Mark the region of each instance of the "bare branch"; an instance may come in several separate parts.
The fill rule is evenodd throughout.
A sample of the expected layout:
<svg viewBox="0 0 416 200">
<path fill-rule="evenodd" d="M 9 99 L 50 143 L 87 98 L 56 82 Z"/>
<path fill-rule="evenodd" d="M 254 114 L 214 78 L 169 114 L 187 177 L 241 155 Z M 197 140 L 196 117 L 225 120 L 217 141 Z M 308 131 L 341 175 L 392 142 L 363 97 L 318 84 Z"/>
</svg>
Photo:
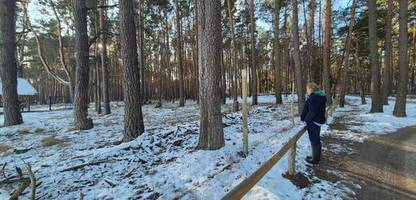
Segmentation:
<svg viewBox="0 0 416 200">
<path fill-rule="evenodd" d="M 68 78 L 70 81 L 71 73 L 68 67 L 67 66 L 65 59 L 64 48 L 63 46 L 62 31 L 61 21 L 57 11 L 56 8 L 55 3 L 54 5 L 53 1 L 50 1 L 50 4 L 52 8 L 54 14 L 57 21 L 58 36 L 59 48 L 60 61 Z"/>
<path fill-rule="evenodd" d="M 11 194 L 9 200 L 18 200 L 18 198 L 28 186 L 29 186 L 30 182 L 29 178 L 24 178 L 22 172 L 20 168 L 16 167 L 17 177 L 18 177 L 20 182 L 18 188 L 14 191 Z"/>
<path fill-rule="evenodd" d="M 35 177 L 30 164 L 27 164 L 27 168 L 29 176 L 31 188 L 31 191 L 30 200 L 35 200 L 36 188 L 36 177 Z"/>
<path fill-rule="evenodd" d="M 32 25 L 30 21 L 30 18 L 27 9 L 27 4 L 24 8 L 25 16 L 27 17 L 27 21 L 28 27 L 33 33 L 36 41 L 38 54 L 43 65 L 49 75 L 50 75 L 56 80 L 63 85 L 68 86 L 70 85 L 69 81 L 67 81 L 62 78 L 55 73 L 54 73 L 46 60 L 43 55 L 42 48 L 39 35 L 38 34 Z"/>
</svg>

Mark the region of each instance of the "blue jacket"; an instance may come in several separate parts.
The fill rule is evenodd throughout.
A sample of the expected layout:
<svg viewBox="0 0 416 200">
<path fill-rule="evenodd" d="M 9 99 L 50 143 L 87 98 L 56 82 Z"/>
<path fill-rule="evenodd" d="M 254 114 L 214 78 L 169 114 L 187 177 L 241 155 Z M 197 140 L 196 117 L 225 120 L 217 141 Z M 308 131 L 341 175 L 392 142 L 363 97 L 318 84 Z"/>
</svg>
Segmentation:
<svg viewBox="0 0 416 200">
<path fill-rule="evenodd" d="M 325 93 L 321 91 L 317 91 L 317 92 L 312 93 L 307 99 L 304 106 L 303 111 L 301 115 L 301 121 L 304 121 L 308 123 L 315 122 L 320 124 L 324 124 L 326 121 L 325 112 L 326 114 L 326 101 L 327 101 Z"/>
</svg>

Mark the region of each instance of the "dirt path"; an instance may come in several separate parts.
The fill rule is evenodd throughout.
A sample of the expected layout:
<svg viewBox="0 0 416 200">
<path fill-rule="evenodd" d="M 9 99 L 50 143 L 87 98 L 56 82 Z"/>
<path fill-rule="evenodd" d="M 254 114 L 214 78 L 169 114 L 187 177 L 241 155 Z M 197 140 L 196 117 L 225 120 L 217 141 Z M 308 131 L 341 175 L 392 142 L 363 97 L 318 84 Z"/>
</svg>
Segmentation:
<svg viewBox="0 0 416 200">
<path fill-rule="evenodd" d="M 387 199 L 391 200 L 398 199 L 416 199 L 416 127 L 407 127 L 390 134 L 372 136 L 366 139 L 361 143 L 346 139 L 342 137 L 343 131 L 347 131 L 347 125 L 351 125 L 351 121 L 348 116 L 355 113 L 353 112 L 337 120 L 334 124 L 330 126 L 331 135 L 327 136 L 323 138 L 324 148 L 323 157 L 323 161 L 319 166 L 313 169 L 313 173 L 320 178 L 333 182 L 339 183 L 340 187 L 344 187 L 352 191 L 349 196 L 342 198 L 351 199 Z"/>
</svg>

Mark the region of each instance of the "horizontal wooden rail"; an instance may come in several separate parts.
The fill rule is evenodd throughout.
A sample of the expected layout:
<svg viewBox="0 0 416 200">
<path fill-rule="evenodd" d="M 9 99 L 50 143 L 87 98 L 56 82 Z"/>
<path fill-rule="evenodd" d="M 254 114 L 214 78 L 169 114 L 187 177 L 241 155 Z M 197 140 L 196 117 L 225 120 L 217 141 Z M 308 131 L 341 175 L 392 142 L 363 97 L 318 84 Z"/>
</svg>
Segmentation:
<svg viewBox="0 0 416 200">
<path fill-rule="evenodd" d="M 305 126 L 299 132 L 286 143 L 269 159 L 264 163 L 252 174 L 247 178 L 240 183 L 234 188 L 226 195 L 221 200 L 235 200 L 243 198 L 251 189 L 255 185 L 261 180 L 264 175 L 268 173 L 273 166 L 290 150 L 289 159 L 289 167 L 288 171 L 289 175 L 295 175 L 295 161 L 297 141 L 303 136 L 307 129 Z M 336 108 L 338 104 L 338 99 L 337 97 L 333 103 L 327 107 L 326 111 L 326 115 L 330 116 L 334 113 Z"/>
<path fill-rule="evenodd" d="M 247 193 L 248 193 L 255 184 L 260 181 L 261 178 L 280 160 L 296 143 L 299 139 L 306 131 L 306 127 L 304 127 L 293 137 L 276 153 L 268 160 L 257 169 L 254 173 L 244 180 L 239 184 L 225 196 L 221 199 L 226 200 L 233 200 L 240 199 Z"/>
</svg>

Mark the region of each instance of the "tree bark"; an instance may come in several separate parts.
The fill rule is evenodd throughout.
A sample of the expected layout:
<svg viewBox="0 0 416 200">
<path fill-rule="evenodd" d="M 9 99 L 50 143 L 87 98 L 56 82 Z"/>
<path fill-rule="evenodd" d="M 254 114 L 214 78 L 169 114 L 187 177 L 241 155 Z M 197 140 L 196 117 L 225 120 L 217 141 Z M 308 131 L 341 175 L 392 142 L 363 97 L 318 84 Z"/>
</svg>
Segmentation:
<svg viewBox="0 0 416 200">
<path fill-rule="evenodd" d="M 102 47 L 100 43 L 96 42 L 95 44 L 94 42 L 94 47 L 95 67 L 95 72 L 93 69 L 93 73 L 95 73 L 94 78 L 95 76 L 95 103 L 97 115 L 102 113 L 101 102 L 102 97 L 101 84 L 102 76 L 101 78 L 100 67 L 102 66 L 101 59 L 101 51 Z M 94 11 L 94 27 L 95 33 L 96 35 L 100 35 L 100 14 L 98 11 Z M 96 1 L 96 4 L 99 5 L 100 1 Z"/>
<path fill-rule="evenodd" d="M 387 14 L 385 32 L 386 36 L 385 41 L 385 47 L 384 64 L 383 85 L 383 103 L 384 105 L 388 105 L 388 96 L 389 96 L 391 92 L 392 72 L 393 61 L 392 52 L 392 28 L 393 6 L 393 0 L 387 0 Z"/>
<path fill-rule="evenodd" d="M 199 42 L 199 80 L 200 122 L 200 134 L 198 148 L 206 150 L 213 150 L 222 148 L 224 145 L 224 138 L 221 109 L 221 91 L 220 87 L 221 75 L 220 67 L 221 61 L 222 42 L 221 33 L 221 1 L 203 0 L 199 1 L 197 6 L 198 12 L 198 34 Z"/>
<path fill-rule="evenodd" d="M 357 1 L 353 0 L 352 3 L 351 17 L 349 26 L 348 33 L 346 40 L 346 47 L 344 60 L 344 64 L 342 70 L 341 83 L 340 100 L 339 105 L 342 109 L 343 108 L 345 104 L 345 98 L 347 87 L 347 79 L 348 71 L 350 63 L 350 58 L 349 60 L 350 55 L 351 43 L 354 25 L 355 21 L 355 16 L 356 2 Z"/>
<path fill-rule="evenodd" d="M 408 42 L 408 22 L 407 24 L 408 16 L 408 0 L 400 0 L 399 3 L 399 49 L 399 78 L 398 91 L 395 105 L 393 114 L 397 117 L 406 117 L 406 101 L 408 90 L 409 71 Z"/>
<path fill-rule="evenodd" d="M 138 33 L 139 35 L 139 52 L 140 54 L 138 59 L 140 71 L 140 87 L 142 102 L 142 104 L 146 102 L 148 97 L 147 92 L 146 94 L 145 66 L 146 61 L 145 60 L 144 48 L 145 43 L 144 36 L 144 0 L 139 0 L 139 23 L 138 21 L 139 27 Z"/>
<path fill-rule="evenodd" d="M 315 55 L 314 46 L 315 40 L 314 42 L 315 24 L 315 20 L 316 4 L 316 0 L 310 0 L 309 3 L 309 13 L 308 32 L 307 30 L 308 36 L 308 41 L 307 39 L 308 45 L 308 64 L 310 68 L 310 78 L 311 82 L 317 82 L 316 76 L 315 75 L 317 71 L 316 68 L 315 62 L 316 58 Z"/>
<path fill-rule="evenodd" d="M 184 78 L 183 65 L 182 50 L 183 52 L 182 45 L 182 40 L 181 15 L 179 1 L 181 0 L 176 0 L 176 14 L 177 42 L 177 53 L 178 63 L 179 83 L 179 106 L 182 107 L 185 105 L 184 86 Z"/>
<path fill-rule="evenodd" d="M 383 108 L 380 87 L 380 72 L 379 59 L 377 39 L 377 28 L 376 24 L 377 20 L 376 8 L 377 10 L 376 0 L 368 0 L 369 22 L 368 21 L 369 31 L 369 44 L 370 52 L 371 74 L 371 85 L 372 101 L 371 110 L 370 112 L 374 113 L 379 112 L 383 112 Z"/>
<path fill-rule="evenodd" d="M 281 58 L 280 37 L 280 14 L 281 0 L 275 0 L 275 6 L 274 13 L 275 17 L 274 22 L 274 46 L 273 44 L 274 52 L 274 65 L 275 73 L 274 88 L 275 92 L 276 104 L 281 104 L 283 103 L 282 96 L 282 90 L 281 69 Z"/>
<path fill-rule="evenodd" d="M 299 38 L 298 17 L 298 0 L 292 0 L 293 17 L 292 22 L 292 28 L 293 46 L 294 50 L 293 54 L 295 69 L 295 74 L 296 84 L 298 99 L 298 113 L 301 113 L 303 109 L 305 99 L 304 82 L 302 72 L 301 62 L 299 46 L 300 42 L 299 43 Z"/>
<path fill-rule="evenodd" d="M 124 136 L 123 141 L 127 142 L 133 140 L 144 132 L 144 127 L 142 114 L 140 90 L 140 72 L 138 66 L 138 61 L 136 33 L 134 22 L 133 4 L 132 0 L 119 0 L 119 4 L 120 10 L 119 14 L 120 22 L 121 56 L 123 68 L 123 92 L 125 105 L 124 112 Z"/>
<path fill-rule="evenodd" d="M 75 38 L 75 49 L 76 67 L 76 71 L 74 99 L 74 108 L 75 128 L 82 130 L 89 129 L 93 128 L 93 122 L 91 118 L 88 118 L 89 96 L 89 48 L 87 26 L 87 11 L 86 2 L 82 0 L 73 0 L 74 10 L 74 16 Z"/>
<path fill-rule="evenodd" d="M 199 103 L 198 90 L 199 92 L 199 65 L 198 60 L 199 48 L 198 43 L 199 39 L 198 34 L 198 8 L 197 10 L 198 1 L 196 0 L 194 0 L 194 15 L 195 41 L 194 59 L 195 67 L 195 81 L 196 83 L 194 87 L 195 87 L 195 91 L 197 98 L 197 103 Z"/>
<path fill-rule="evenodd" d="M 251 81 L 252 79 L 251 87 L 252 103 L 253 105 L 257 105 L 257 78 L 256 59 L 256 46 L 255 33 L 256 29 L 255 12 L 254 0 L 250 0 L 250 5 L 249 3 L 250 11 L 250 34 L 251 52 L 250 50 L 251 56 L 251 60 L 250 58 L 251 64 L 251 74 L 252 76 Z"/>
<path fill-rule="evenodd" d="M 331 0 L 326 0 L 325 11 L 325 18 L 324 22 L 325 26 L 324 33 L 323 56 L 323 73 L 322 77 L 323 83 L 323 87 L 326 93 L 327 101 L 328 99 L 328 104 L 332 103 L 332 98 L 330 80 L 331 57 L 331 42 L 332 24 L 331 13 L 332 11 Z"/>
<path fill-rule="evenodd" d="M 359 39 L 358 35 L 356 39 L 355 50 L 355 55 L 356 67 L 358 75 L 359 89 L 360 96 L 362 105 L 366 104 L 365 93 L 364 95 L 365 81 L 364 79 L 365 75 L 365 68 L 361 66 L 361 64 L 359 56 Z"/>
<path fill-rule="evenodd" d="M 18 99 L 17 86 L 17 76 L 16 53 L 16 0 L 0 0 L 0 70 L 2 86 L 2 95 L 4 118 L 4 126 L 10 126 L 19 124 L 23 123 L 22 116 L 20 110 L 20 104 Z"/>
<path fill-rule="evenodd" d="M 237 50 L 235 42 L 235 35 L 234 22 L 232 9 L 230 0 L 227 0 L 227 8 L 229 19 L 229 23 L 231 31 L 231 75 L 231 79 L 233 98 L 233 110 L 234 112 L 238 111 L 239 107 L 237 94 L 238 96 L 236 80 L 237 68 Z"/>
<path fill-rule="evenodd" d="M 101 69 L 102 77 L 101 75 L 102 81 L 102 97 L 104 109 L 104 115 L 107 115 L 111 113 L 110 103 L 109 90 L 109 74 L 108 70 L 107 53 L 107 19 L 105 7 L 107 5 L 107 1 L 105 0 L 100 0 L 99 4 L 102 8 L 99 11 L 99 25 L 101 33 L 100 36 L 101 49 L 100 50 Z"/>
</svg>

